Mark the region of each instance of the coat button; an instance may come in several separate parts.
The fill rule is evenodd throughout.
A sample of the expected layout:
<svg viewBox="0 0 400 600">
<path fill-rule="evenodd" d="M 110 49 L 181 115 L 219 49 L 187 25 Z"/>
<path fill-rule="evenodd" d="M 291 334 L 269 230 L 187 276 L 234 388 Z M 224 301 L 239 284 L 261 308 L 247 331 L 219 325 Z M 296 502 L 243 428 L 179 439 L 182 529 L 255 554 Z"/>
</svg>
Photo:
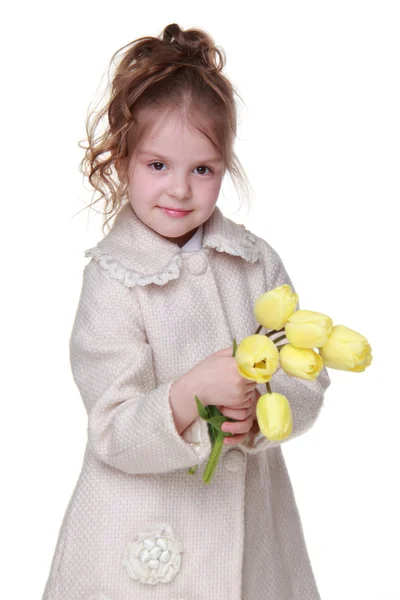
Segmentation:
<svg viewBox="0 0 400 600">
<path fill-rule="evenodd" d="M 242 450 L 236 449 L 231 449 L 226 452 L 223 460 L 223 464 L 226 469 L 231 472 L 238 472 L 242 470 L 244 466 L 246 458 Z"/>
<path fill-rule="evenodd" d="M 207 269 L 208 264 L 206 257 L 202 254 L 192 254 L 187 256 L 186 261 L 187 266 L 190 272 L 197 275 L 204 273 Z"/>
</svg>

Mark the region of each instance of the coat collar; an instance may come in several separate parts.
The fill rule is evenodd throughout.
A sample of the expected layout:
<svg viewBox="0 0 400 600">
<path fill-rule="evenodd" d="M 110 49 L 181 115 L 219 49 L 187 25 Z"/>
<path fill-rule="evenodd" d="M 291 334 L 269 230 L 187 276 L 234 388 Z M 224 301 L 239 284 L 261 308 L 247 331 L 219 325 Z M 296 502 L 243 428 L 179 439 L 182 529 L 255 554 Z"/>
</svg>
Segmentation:
<svg viewBox="0 0 400 600">
<path fill-rule="evenodd" d="M 84 251 L 85 257 L 92 257 L 99 262 L 102 267 L 110 272 L 112 277 L 121 281 L 129 287 L 151 283 L 162 285 L 168 281 L 178 277 L 182 263 L 182 249 L 175 243 L 166 239 L 142 222 L 137 216 L 129 202 L 120 209 L 115 219 L 111 229 L 97 245 Z M 219 207 L 215 206 L 213 213 L 203 225 L 202 248 L 212 248 L 219 252 L 225 252 L 234 256 L 238 256 L 251 263 L 257 261 L 259 257 L 259 251 L 256 242 L 256 236 L 246 229 L 244 225 L 238 224 L 224 216 Z"/>
</svg>

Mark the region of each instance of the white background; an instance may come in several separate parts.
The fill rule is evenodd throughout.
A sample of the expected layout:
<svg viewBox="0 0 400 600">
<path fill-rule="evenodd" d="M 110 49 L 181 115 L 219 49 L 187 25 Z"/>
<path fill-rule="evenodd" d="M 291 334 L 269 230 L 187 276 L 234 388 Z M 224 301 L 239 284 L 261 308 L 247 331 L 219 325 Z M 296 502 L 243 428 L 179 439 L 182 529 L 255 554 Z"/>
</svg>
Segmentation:
<svg viewBox="0 0 400 600">
<path fill-rule="evenodd" d="M 158 35 L 168 23 L 205 28 L 227 54 L 226 72 L 246 104 L 238 106 L 240 124 L 236 150 L 253 187 L 252 208 L 238 213 L 238 196 L 227 180 L 219 204 L 224 213 L 267 240 L 279 252 L 300 297 L 301 307 L 329 314 L 335 323 L 346 325 L 365 335 L 372 346 L 374 360 L 368 371 L 358 374 L 329 370 L 332 382 L 317 424 L 305 435 L 283 446 L 322 600 L 400 600 L 399 561 L 399 438 L 398 347 L 399 323 L 398 248 L 400 97 L 399 71 L 400 39 L 399 3 L 392 1 L 323 1 L 247 2 L 239 9 L 219 3 L 95 1 L 81 3 L 21 2 L 3 12 L 1 117 L 2 195 L 3 349 L 2 404 L 2 499 L 1 522 L 2 570 L 0 597 L 9 599 L 41 599 L 64 512 L 80 472 L 86 439 L 86 413 L 69 369 L 68 342 L 80 290 L 85 250 L 101 239 L 100 220 L 80 212 L 91 199 L 78 170 L 86 112 L 114 51 L 139 36 Z"/>
</svg>

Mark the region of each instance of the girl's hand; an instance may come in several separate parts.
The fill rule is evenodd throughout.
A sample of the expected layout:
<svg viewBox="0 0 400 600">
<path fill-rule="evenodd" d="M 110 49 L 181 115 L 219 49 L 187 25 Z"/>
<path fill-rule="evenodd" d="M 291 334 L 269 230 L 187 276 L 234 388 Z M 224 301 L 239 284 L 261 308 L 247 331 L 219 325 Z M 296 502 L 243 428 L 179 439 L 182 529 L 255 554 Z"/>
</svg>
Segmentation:
<svg viewBox="0 0 400 600">
<path fill-rule="evenodd" d="M 255 430 L 255 426 L 257 425 L 256 414 L 256 407 L 258 399 L 261 396 L 256 388 L 250 392 L 249 392 L 247 400 L 234 408 L 222 406 L 221 405 L 217 406 L 218 410 L 225 416 L 234 419 L 238 423 L 226 422 L 222 425 L 222 430 L 235 434 L 231 437 L 229 436 L 224 438 L 224 444 L 234 445 L 242 442 L 250 430 Z"/>
<path fill-rule="evenodd" d="M 229 346 L 210 355 L 203 359 L 189 371 L 191 395 L 197 395 L 203 406 L 214 405 L 216 401 L 220 401 L 223 407 L 237 410 L 238 406 L 243 406 L 250 397 L 256 387 L 257 383 L 242 376 L 238 369 L 237 360 L 232 356 L 233 350 L 233 346 Z"/>
</svg>

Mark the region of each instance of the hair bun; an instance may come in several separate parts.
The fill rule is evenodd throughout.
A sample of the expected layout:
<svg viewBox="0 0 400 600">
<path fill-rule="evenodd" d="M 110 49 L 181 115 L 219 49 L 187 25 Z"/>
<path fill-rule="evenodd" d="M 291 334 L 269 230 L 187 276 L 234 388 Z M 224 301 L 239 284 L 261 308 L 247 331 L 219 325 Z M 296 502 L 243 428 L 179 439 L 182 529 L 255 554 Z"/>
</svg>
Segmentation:
<svg viewBox="0 0 400 600">
<path fill-rule="evenodd" d="M 172 23 L 164 28 L 162 35 L 162 41 L 169 44 L 175 48 L 178 56 L 184 60 L 194 63 L 199 63 L 208 68 L 214 70 L 221 70 L 225 64 L 224 55 L 221 50 L 216 48 L 213 39 L 206 33 L 202 30 L 192 29 L 182 30 L 178 24 Z M 214 57 L 219 56 L 219 61 L 217 64 Z"/>
</svg>

